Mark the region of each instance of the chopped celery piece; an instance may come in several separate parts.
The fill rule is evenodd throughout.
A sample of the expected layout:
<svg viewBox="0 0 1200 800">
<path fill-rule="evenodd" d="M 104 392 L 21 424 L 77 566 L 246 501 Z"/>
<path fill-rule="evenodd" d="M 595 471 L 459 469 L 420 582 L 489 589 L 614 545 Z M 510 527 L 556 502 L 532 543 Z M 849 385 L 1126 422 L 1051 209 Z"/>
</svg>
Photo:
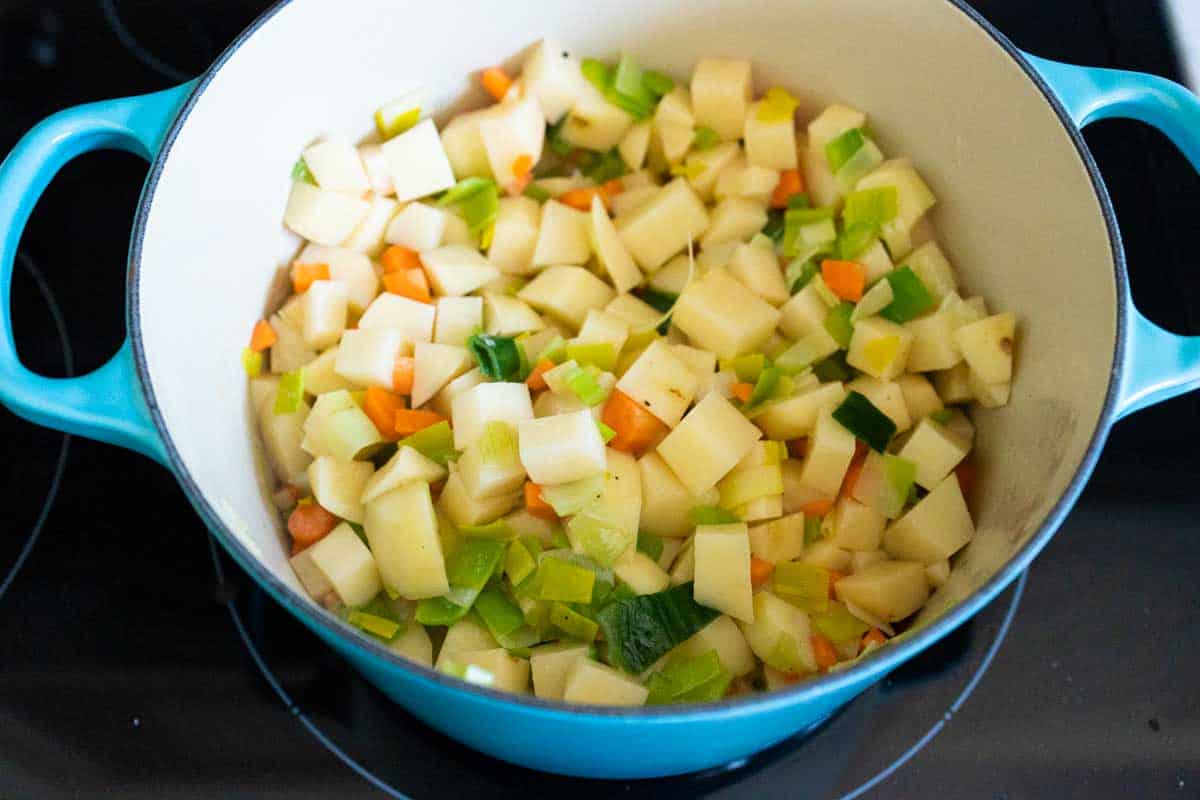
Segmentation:
<svg viewBox="0 0 1200 800">
<path fill-rule="evenodd" d="M 684 177 L 690 180 L 694 180 L 700 177 L 704 173 L 705 169 L 704 165 L 697 161 L 690 161 L 683 164 L 675 164 L 670 167 L 669 172 L 673 177 Z"/>
<path fill-rule="evenodd" d="M 838 237 L 837 244 L 837 251 L 840 257 L 845 260 L 851 260 L 863 253 L 876 237 L 876 229 L 870 226 L 861 224 L 847 225 Z"/>
<path fill-rule="evenodd" d="M 931 294 L 911 268 L 906 266 L 889 272 L 885 277 L 891 286 L 894 297 L 891 303 L 881 311 L 880 315 L 893 322 L 902 324 L 916 318 L 933 307 L 935 301 Z"/>
<path fill-rule="evenodd" d="M 550 193 L 542 187 L 534 183 L 530 183 L 522 192 L 523 195 L 540 203 L 543 203 L 551 198 Z"/>
<path fill-rule="evenodd" d="M 735 470 L 723 478 L 718 485 L 721 507 L 727 509 L 736 509 L 757 498 L 783 494 L 783 483 L 781 471 L 778 465 L 763 465 L 754 467 L 748 467 Z"/>
<path fill-rule="evenodd" d="M 428 458 L 444 466 L 451 460 L 456 459 L 458 454 L 453 445 L 453 433 L 448 422 L 444 421 L 423 429 L 403 439 L 398 443 L 399 447 L 408 446 L 413 448 Z"/>
<path fill-rule="evenodd" d="M 587 368 L 580 367 L 570 371 L 563 380 L 567 386 L 586 406 L 593 407 L 599 405 L 607 398 L 607 392 L 599 383 L 596 378 Z M 611 345 L 605 345 L 611 350 Z"/>
<path fill-rule="evenodd" d="M 643 78 L 643 72 L 628 55 L 623 54 L 612 74 L 612 86 L 606 97 L 611 102 L 639 119 L 650 116 L 659 98 L 646 87 Z"/>
<path fill-rule="evenodd" d="M 518 534 L 502 519 L 481 525 L 459 525 L 457 530 L 465 536 L 470 538 L 491 540 L 501 542 L 506 542 L 514 540 Z"/>
<path fill-rule="evenodd" d="M 484 240 L 480 245 L 485 248 L 490 244 L 489 233 L 499 211 L 499 190 L 493 181 L 477 178 L 467 178 L 452 188 L 438 201 L 439 205 L 457 205 L 471 233 L 476 234 L 484 233 Z M 456 194 L 460 186 L 469 182 L 481 181 L 482 184 L 472 183 L 464 193 Z"/>
<path fill-rule="evenodd" d="M 275 402 L 273 410 L 275 414 L 287 414 L 294 413 L 300 408 L 304 395 L 304 382 L 302 369 L 291 372 L 285 373 L 279 378 Z"/>
<path fill-rule="evenodd" d="M 616 431 L 602 421 L 597 421 L 597 427 L 605 444 L 609 443 L 616 435 Z"/>
<path fill-rule="evenodd" d="M 581 365 L 593 365 L 602 370 L 611 371 L 615 365 L 617 358 L 616 350 L 611 342 L 567 342 L 565 346 L 566 358 L 570 360 L 574 360 Z"/>
<path fill-rule="evenodd" d="M 844 352 L 839 352 L 813 365 L 813 374 L 822 382 L 845 381 L 850 380 L 853 374 L 846 361 Z"/>
<path fill-rule="evenodd" d="M 791 380 L 785 377 L 781 370 L 775 367 L 767 367 L 761 371 L 751 393 L 747 406 L 754 407 L 761 404 L 774 397 L 776 392 L 779 387 L 781 380 L 787 380 L 790 385 Z"/>
<path fill-rule="evenodd" d="M 721 673 L 709 681 L 689 691 L 677 696 L 673 702 L 714 702 L 724 698 L 728 691 L 733 678 L 731 673 L 722 668 Z"/>
<path fill-rule="evenodd" d="M 769 667 L 793 674 L 804 671 L 804 661 L 801 656 L 798 643 L 792 635 L 787 633 L 781 635 L 773 651 L 764 661 Z"/>
<path fill-rule="evenodd" d="M 376 112 L 375 118 L 379 132 L 385 140 L 400 134 L 416 125 L 420 118 L 421 108 L 413 107 L 385 121 L 382 110 Z"/>
<path fill-rule="evenodd" d="M 249 348 L 245 348 L 242 353 L 242 365 L 245 372 L 249 378 L 256 378 L 261 374 L 264 360 L 261 352 L 257 352 Z"/>
<path fill-rule="evenodd" d="M 588 166 L 583 169 L 583 174 L 591 180 L 598 186 L 626 174 L 629 170 L 615 148 L 605 153 L 596 155 Z"/>
<path fill-rule="evenodd" d="M 300 182 L 312 185 L 316 185 L 316 181 L 303 158 L 302 157 L 295 162 L 291 172 L 291 177 L 294 182 Z"/>
<path fill-rule="evenodd" d="M 512 633 L 524 625 L 524 616 L 520 609 L 498 588 L 492 587 L 481 592 L 475 602 L 475 611 L 481 618 L 491 634 L 498 640 Z"/>
<path fill-rule="evenodd" d="M 940 424 L 944 425 L 954 418 L 954 411 L 949 408 L 944 408 L 932 412 L 928 415 L 931 420 Z"/>
<path fill-rule="evenodd" d="M 452 587 L 475 589 L 482 589 L 499 565 L 505 553 L 505 546 L 502 542 L 486 539 L 466 539 L 459 545 L 448 559 L 446 565 L 447 579 Z"/>
<path fill-rule="evenodd" d="M 879 313 L 893 301 L 894 295 L 891 285 L 887 280 L 878 280 L 863 296 L 857 303 L 851 316 L 851 322 L 856 322 Z"/>
<path fill-rule="evenodd" d="M 469 177 L 458 181 L 456 185 L 449 189 L 437 199 L 437 205 L 443 206 L 455 205 L 490 187 L 495 187 L 494 180 L 478 177 Z"/>
<path fill-rule="evenodd" d="M 539 599 L 560 602 L 591 603 L 596 575 L 590 570 L 557 558 L 543 558 L 538 568 Z"/>
<path fill-rule="evenodd" d="M 554 508 L 556 514 L 560 517 L 566 517 L 577 513 L 599 497 L 603 490 L 604 477 L 601 473 L 590 477 L 562 484 L 541 486 L 541 491 L 543 499 Z"/>
<path fill-rule="evenodd" d="M 782 562 L 777 564 L 772 577 L 775 591 L 781 598 L 806 611 L 824 611 L 829 604 L 830 574 L 826 569 L 817 565 L 798 562 Z"/>
<path fill-rule="evenodd" d="M 668 76 L 653 70 L 644 70 L 642 74 L 642 81 L 645 88 L 653 94 L 661 97 L 671 91 L 674 87 L 674 80 Z"/>
<path fill-rule="evenodd" d="M 760 122 L 767 123 L 787 122 L 791 120 L 798 105 L 798 101 L 790 92 L 780 87 L 772 87 L 767 92 L 757 111 L 757 117 Z"/>
<path fill-rule="evenodd" d="M 511 655 L 523 658 L 530 658 L 529 648 L 533 645 L 537 644 L 542 640 L 542 636 L 538 629 L 528 625 L 524 625 L 509 633 L 500 635 L 493 634 L 500 645 L 509 651 Z"/>
<path fill-rule="evenodd" d="M 606 92 L 612 82 L 612 68 L 597 59 L 591 58 L 584 58 L 581 64 L 581 71 L 585 79 L 601 92 Z"/>
<path fill-rule="evenodd" d="M 646 683 L 649 690 L 647 704 L 664 704 L 678 701 L 684 696 L 714 681 L 718 681 L 723 677 L 724 673 L 717 651 L 713 649 L 701 655 L 689 658 L 677 655 L 671 658 L 662 669 L 652 674 Z"/>
<path fill-rule="evenodd" d="M 513 381 L 519 375 L 521 362 L 520 351 L 514 338 L 497 336 L 486 334 L 475 334 L 467 339 L 467 345 L 484 375 L 496 381 Z"/>
<path fill-rule="evenodd" d="M 608 663 L 632 673 L 642 673 L 665 654 L 714 620 L 721 613 L 694 602 L 692 595 L 693 588 L 690 582 L 660 592 L 611 602 L 598 613 L 598 620 L 604 635 Z"/>
<path fill-rule="evenodd" d="M 471 609 L 471 604 L 461 605 L 455 603 L 444 597 L 433 598 L 420 600 L 417 605 L 415 618 L 418 623 L 429 626 L 448 626 L 462 619 Z"/>
<path fill-rule="evenodd" d="M 751 383 L 756 382 L 767 364 L 766 357 L 761 352 L 729 359 L 721 359 L 719 365 L 721 371 L 734 371 L 739 381 Z"/>
<path fill-rule="evenodd" d="M 564 339 L 560 336 L 551 341 L 542 351 L 538 356 L 537 360 L 547 359 L 556 364 L 560 364 L 567 360 L 566 355 L 566 344 Z"/>
<path fill-rule="evenodd" d="M 482 464 L 490 466 L 508 466 L 514 464 L 519 460 L 518 441 L 516 432 L 512 425 L 494 419 L 486 424 L 477 446 L 481 450 Z"/>
<path fill-rule="evenodd" d="M 549 620 L 551 624 L 572 638 L 585 642 L 590 642 L 594 640 L 600 627 L 598 623 L 577 612 L 560 602 L 555 602 L 551 607 L 549 613 Z"/>
<path fill-rule="evenodd" d="M 804 545 L 807 547 L 822 540 L 823 536 L 821 518 L 814 516 L 806 516 L 804 530 Z"/>
<path fill-rule="evenodd" d="M 616 560 L 633 542 L 634 533 L 624 529 L 610 508 L 597 500 L 576 514 L 567 523 L 568 536 L 574 546 L 602 566 L 611 567 Z"/>
<path fill-rule="evenodd" d="M 535 557 L 521 540 L 511 541 L 508 546 L 505 559 L 504 570 L 513 586 L 517 586 L 536 570 L 537 564 Z"/>
<path fill-rule="evenodd" d="M 809 284 L 813 278 L 819 274 L 820 270 L 818 265 L 814 259 L 793 259 L 785 269 L 785 280 L 791 294 L 795 294 Z"/>
<path fill-rule="evenodd" d="M 712 525 L 733 524 L 741 522 L 741 518 L 731 511 L 719 506 L 698 506 L 690 509 L 689 518 L 694 525 Z"/>
<path fill-rule="evenodd" d="M 867 398 L 857 391 L 850 391 L 843 402 L 833 413 L 833 418 L 846 429 L 874 450 L 881 453 L 885 450 L 896 430 L 896 424 Z"/>
<path fill-rule="evenodd" d="M 716 131 L 707 126 L 700 126 L 695 131 L 693 138 L 692 145 L 693 149 L 700 151 L 710 149 L 720 143 L 720 138 Z"/>
<path fill-rule="evenodd" d="M 894 186 L 883 187 L 851 192 L 846 198 L 842 213 L 844 224 L 847 229 L 862 225 L 873 233 L 881 228 L 886 223 L 895 218 L 898 212 L 898 193 Z"/>
<path fill-rule="evenodd" d="M 812 615 L 812 621 L 816 629 L 827 637 L 833 642 L 843 642 L 860 637 L 870 629 L 869 625 L 856 617 L 847 610 L 845 606 L 837 602 L 829 601 L 827 609 Z"/>
<path fill-rule="evenodd" d="M 401 630 L 404 626 L 396 621 L 359 610 L 353 610 L 348 615 L 347 622 L 352 625 L 385 641 L 391 641 Z"/>
<path fill-rule="evenodd" d="M 854 304 L 847 301 L 843 301 L 829 311 L 824 322 L 824 328 L 843 350 L 849 347 L 854 327 L 851 321 L 851 316 L 855 308 Z"/>
<path fill-rule="evenodd" d="M 637 538 L 637 550 L 647 555 L 652 559 L 656 561 L 661 557 L 664 547 L 664 542 L 660 537 L 640 531 Z"/>
<path fill-rule="evenodd" d="M 835 174 L 866 144 L 866 138 L 861 129 L 849 129 L 826 144 L 825 153 L 831 171 Z"/>
</svg>

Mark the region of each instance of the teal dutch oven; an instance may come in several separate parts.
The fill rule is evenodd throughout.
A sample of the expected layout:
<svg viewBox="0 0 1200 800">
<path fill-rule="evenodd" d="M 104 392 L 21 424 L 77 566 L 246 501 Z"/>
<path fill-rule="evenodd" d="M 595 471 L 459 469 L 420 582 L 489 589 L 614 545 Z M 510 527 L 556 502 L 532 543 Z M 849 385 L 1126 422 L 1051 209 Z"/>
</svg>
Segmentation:
<svg viewBox="0 0 1200 800">
<path fill-rule="evenodd" d="M 84 105 L 55 114 L 30 131 L 0 165 L 0 305 L 5 320 L 0 351 L 0 401 L 31 422 L 140 451 L 172 471 L 216 540 L 271 596 L 413 716 L 479 751 L 528 767 L 578 776 L 636 778 L 682 773 L 734 761 L 816 726 L 872 684 L 967 620 L 1024 570 L 1065 518 L 1096 463 L 1110 427 L 1126 415 L 1200 384 L 1200 340 L 1169 334 L 1139 314 L 1130 296 L 1121 241 L 1107 192 L 1080 134 L 1081 126 L 1108 117 L 1134 118 L 1157 126 L 1200 166 L 1200 101 L 1178 85 L 1152 76 L 1054 63 L 1023 53 L 965 5 L 949 0 L 691 0 L 597 0 L 588 4 L 541 2 L 506 4 L 501 14 L 486 0 L 420 4 L 395 0 L 291 0 L 269 9 L 197 80 L 163 92 Z M 547 34 L 584 53 L 605 57 L 628 51 L 641 63 L 683 76 L 702 55 L 752 58 L 759 86 L 786 85 L 797 93 L 807 114 L 835 99 L 867 110 L 884 152 L 910 154 L 940 198 L 933 222 L 966 287 L 1019 316 L 1017 371 L 1009 407 L 976 412 L 980 488 L 973 506 L 978 534 L 906 636 L 843 669 L 781 691 L 711 704 L 625 710 L 560 704 L 483 689 L 403 660 L 308 600 L 290 570 L 280 521 L 271 503 L 239 359 L 246 333 L 275 300 L 276 274 L 298 245 L 280 224 L 296 152 L 334 126 L 369 122 L 375 106 L 418 82 L 441 113 L 481 100 L 468 77 L 482 67 L 507 61 Z M 136 214 L 127 271 L 127 341 L 107 364 L 80 378 L 54 379 L 31 373 L 17 359 L 9 311 L 11 270 L 22 228 L 42 192 L 64 162 L 99 148 L 134 151 L 152 164 Z"/>
</svg>

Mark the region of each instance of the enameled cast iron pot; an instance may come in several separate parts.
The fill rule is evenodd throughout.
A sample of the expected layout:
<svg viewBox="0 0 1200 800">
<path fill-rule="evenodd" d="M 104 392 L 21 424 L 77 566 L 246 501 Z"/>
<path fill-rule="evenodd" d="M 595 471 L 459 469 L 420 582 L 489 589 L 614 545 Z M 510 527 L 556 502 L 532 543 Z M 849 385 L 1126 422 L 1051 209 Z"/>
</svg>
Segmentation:
<svg viewBox="0 0 1200 800">
<path fill-rule="evenodd" d="M 141 451 L 172 470 L 219 542 L 274 598 L 397 702 L 432 726 L 483 752 L 534 768 L 575 775 L 617 778 L 660 776 L 728 763 L 811 727 L 979 610 L 1027 566 L 1062 522 L 1091 472 L 1111 425 L 1124 415 L 1200 385 L 1200 340 L 1173 336 L 1147 321 L 1131 304 L 1122 247 L 1108 195 L 1078 129 L 1092 120 L 1117 116 L 1139 119 L 1163 129 L 1195 164 L 1200 164 L 1200 102 L 1180 86 L 1151 76 L 1062 65 L 1026 55 L 958 0 L 610 0 L 509 3 L 500 14 L 489 0 L 423 3 L 394 0 L 294 0 L 275 5 L 232 44 L 200 79 L 165 92 L 86 105 L 55 114 L 30 131 L 0 165 L 0 295 L 0 402 L 33 422 Z M 509 60 L 547 33 L 581 54 L 611 57 L 627 50 L 641 63 L 685 77 L 702 55 L 752 58 L 759 90 L 780 83 L 797 91 L 810 115 L 834 98 L 867 110 L 884 152 L 912 156 L 940 199 L 934 218 L 946 250 L 970 291 L 1019 316 L 1019 352 L 1011 405 L 977 413 L 980 487 L 973 510 L 979 532 L 908 636 L 847 669 L 784 691 L 715 704 L 628 710 L 565 706 L 474 687 L 402 660 L 309 601 L 289 568 L 278 515 L 271 503 L 239 359 L 248 331 L 273 300 L 274 268 L 287 262 L 298 243 L 280 224 L 295 154 L 332 125 L 369 123 L 375 107 L 415 80 L 429 88 L 438 111 L 484 100 L 469 77 L 484 66 Z M 8 311 L 11 269 L 21 231 L 42 190 L 65 162 L 86 151 L 110 148 L 137 152 L 152 164 L 137 212 L 128 262 L 127 341 L 110 362 L 83 378 L 51 379 L 28 372 L 17 359 Z"/>
</svg>

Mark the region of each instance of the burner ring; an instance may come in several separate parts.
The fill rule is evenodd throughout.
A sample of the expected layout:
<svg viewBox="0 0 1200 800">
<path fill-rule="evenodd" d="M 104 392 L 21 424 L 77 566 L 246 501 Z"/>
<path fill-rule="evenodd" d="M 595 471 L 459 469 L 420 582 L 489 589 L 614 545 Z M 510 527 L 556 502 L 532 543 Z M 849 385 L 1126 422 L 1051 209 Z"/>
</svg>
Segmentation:
<svg viewBox="0 0 1200 800">
<path fill-rule="evenodd" d="M 0 599 L 2 599 L 32 552 L 40 536 L 52 505 L 57 498 L 68 457 L 72 437 L 68 434 L 63 434 L 51 482 L 41 509 L 22 547 L 8 572 L 0 583 Z M 35 283 L 51 314 L 61 344 L 65 373 L 69 377 L 74 375 L 74 357 L 67 330 L 65 319 L 49 284 L 31 257 L 23 251 L 18 251 L 17 259 Z"/>
</svg>

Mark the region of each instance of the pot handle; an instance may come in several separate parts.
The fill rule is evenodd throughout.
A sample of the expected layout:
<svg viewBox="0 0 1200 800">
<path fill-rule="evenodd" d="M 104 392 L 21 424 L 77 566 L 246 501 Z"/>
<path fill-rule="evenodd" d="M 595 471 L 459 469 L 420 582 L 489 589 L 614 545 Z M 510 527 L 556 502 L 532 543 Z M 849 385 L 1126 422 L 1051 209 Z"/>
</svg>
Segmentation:
<svg viewBox="0 0 1200 800">
<path fill-rule="evenodd" d="M 126 447 L 166 463 L 166 455 L 141 391 L 128 336 L 111 360 L 87 375 L 70 378 L 52 378 L 33 373 L 20 362 L 15 345 L 10 311 L 12 270 L 21 235 L 36 201 L 63 165 L 82 153 L 104 149 L 116 149 L 134 153 L 152 162 L 180 106 L 193 88 L 193 82 L 156 93 L 88 104 L 61 111 L 43 120 L 26 134 L 0 164 L 0 319 L 0 401 L 17 415 L 43 426 Z"/>
<path fill-rule="evenodd" d="M 1026 58 L 1058 97 L 1068 114 L 1079 128 L 1105 118 L 1127 118 L 1150 124 L 1164 133 L 1200 171 L 1200 98 L 1179 84 L 1154 75 L 1109 69 L 1083 67 L 1056 62 L 1025 54 Z M 1166 331 L 1138 312 L 1127 289 L 1123 300 L 1129 321 L 1117 399 L 1117 416 L 1121 417 L 1200 387 L 1200 337 L 1179 336 Z"/>
</svg>

